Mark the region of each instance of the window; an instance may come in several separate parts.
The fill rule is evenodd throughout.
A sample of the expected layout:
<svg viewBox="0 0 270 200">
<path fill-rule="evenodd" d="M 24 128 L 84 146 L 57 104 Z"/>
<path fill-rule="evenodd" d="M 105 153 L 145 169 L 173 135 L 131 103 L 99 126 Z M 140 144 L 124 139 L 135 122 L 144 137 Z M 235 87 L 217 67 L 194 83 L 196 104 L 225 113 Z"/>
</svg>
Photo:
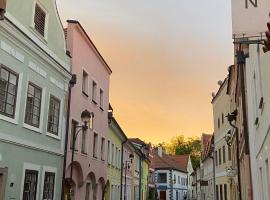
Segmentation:
<svg viewBox="0 0 270 200">
<path fill-rule="evenodd" d="M 87 97 L 88 95 L 88 74 L 84 71 L 83 70 L 83 76 L 82 85 L 82 89 L 83 95 L 84 93 Z"/>
<path fill-rule="evenodd" d="M 55 177 L 55 173 L 47 172 L 45 172 L 44 186 L 43 193 L 43 200 L 53 200 L 54 195 L 54 191 Z"/>
<path fill-rule="evenodd" d="M 223 163 L 227 162 L 226 161 L 226 153 L 225 146 L 223 146 Z"/>
<path fill-rule="evenodd" d="M 228 146 L 228 160 L 231 161 L 231 148 L 232 147 Z"/>
<path fill-rule="evenodd" d="M 165 173 L 158 173 L 158 183 L 167 183 L 167 174 Z"/>
<path fill-rule="evenodd" d="M 46 18 L 46 14 L 44 10 L 37 4 L 36 4 L 35 8 L 34 25 L 35 31 L 36 29 L 38 33 L 40 33 L 44 38 L 45 34 L 45 28 Z"/>
<path fill-rule="evenodd" d="M 224 114 L 222 112 L 222 124 L 224 124 Z"/>
<path fill-rule="evenodd" d="M 92 131 L 93 130 L 94 120 L 94 115 L 91 115 L 89 121 L 89 127 Z"/>
<path fill-rule="evenodd" d="M 101 160 L 103 160 L 104 162 L 105 158 L 104 160 L 105 154 L 105 138 L 102 138 L 101 143 Z"/>
<path fill-rule="evenodd" d="M 100 107 L 103 111 L 103 102 L 104 96 L 103 98 L 104 93 L 102 89 L 100 89 Z"/>
<path fill-rule="evenodd" d="M 1 65 L 0 68 L 0 113 L 9 117 L 14 118 L 15 113 L 16 101 L 17 92 L 18 80 L 18 75 L 10 71 L 9 69 L 5 68 Z"/>
<path fill-rule="evenodd" d="M 94 139 L 93 143 L 94 141 L 93 148 L 93 157 L 96 158 L 97 158 L 97 147 L 98 143 L 97 145 L 98 141 L 98 134 L 96 133 L 94 133 Z"/>
<path fill-rule="evenodd" d="M 216 199 L 219 200 L 219 192 L 218 185 L 216 185 Z"/>
<path fill-rule="evenodd" d="M 227 184 L 224 184 L 224 200 L 227 200 L 228 199 L 227 188 Z"/>
<path fill-rule="evenodd" d="M 111 156 L 110 151 L 110 142 L 108 139 L 107 146 L 107 160 L 108 164 L 112 163 L 110 161 L 110 154 Z"/>
<path fill-rule="evenodd" d="M 89 200 L 90 198 L 90 194 L 91 188 L 90 190 L 91 183 L 86 183 L 86 191 L 85 200 Z"/>
<path fill-rule="evenodd" d="M 180 184 L 180 176 L 178 176 L 178 184 Z"/>
<path fill-rule="evenodd" d="M 40 116 L 41 98 L 42 92 L 41 88 L 38 87 L 31 83 L 29 83 L 28 88 L 26 104 L 25 120 L 26 121 L 24 122 L 28 124 L 39 128 Z"/>
<path fill-rule="evenodd" d="M 118 166 L 117 167 L 118 156 L 118 149 L 119 148 L 115 147 L 115 164 L 114 162 L 116 169 Z"/>
<path fill-rule="evenodd" d="M 96 100 L 97 93 L 96 95 L 97 91 L 97 85 L 95 81 L 93 81 L 92 84 L 92 100 L 96 105 L 97 102 L 97 98 Z"/>
<path fill-rule="evenodd" d="M 223 192 L 222 185 L 220 185 L 220 200 L 223 200 Z"/>
<path fill-rule="evenodd" d="M 81 151 L 83 154 L 87 154 L 87 149 L 86 151 L 87 148 L 86 147 L 87 135 L 87 131 L 86 130 L 82 130 L 82 136 L 81 147 Z"/>
<path fill-rule="evenodd" d="M 74 120 L 72 120 L 71 132 L 70 143 L 70 149 L 73 149 L 73 138 L 74 140 L 73 135 L 74 137 L 77 131 L 78 122 L 77 122 Z M 78 149 L 76 144 L 76 140 L 75 139 L 74 150 L 76 151 Z"/>
<path fill-rule="evenodd" d="M 23 200 L 36 200 L 37 191 L 38 177 L 38 171 L 32 170 L 26 170 L 25 173 L 24 185 L 23 194 Z"/>
<path fill-rule="evenodd" d="M 120 170 L 121 168 L 121 158 L 122 156 L 120 148 L 119 151 L 119 166 L 118 164 L 119 168 Z"/>
<path fill-rule="evenodd" d="M 219 165 L 221 165 L 221 149 L 219 149 Z"/>
<path fill-rule="evenodd" d="M 220 128 L 220 119 L 218 117 L 218 128 Z"/>
<path fill-rule="evenodd" d="M 218 158 L 217 151 L 215 151 L 215 156 L 216 166 L 218 166 Z"/>
<path fill-rule="evenodd" d="M 60 110 L 60 100 L 52 96 L 50 98 L 49 112 L 48 119 L 48 124 L 47 131 L 55 135 L 58 135 L 59 118 Z"/>
<path fill-rule="evenodd" d="M 111 157 L 111 163 L 114 167 L 114 144 L 112 144 L 112 148 Z"/>
</svg>

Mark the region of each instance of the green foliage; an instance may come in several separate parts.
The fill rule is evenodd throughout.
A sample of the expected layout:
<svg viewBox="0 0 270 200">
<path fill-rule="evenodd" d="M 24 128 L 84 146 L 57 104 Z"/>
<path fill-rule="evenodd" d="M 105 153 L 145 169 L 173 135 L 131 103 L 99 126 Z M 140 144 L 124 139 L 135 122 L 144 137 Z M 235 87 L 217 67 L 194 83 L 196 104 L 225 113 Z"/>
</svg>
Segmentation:
<svg viewBox="0 0 270 200">
<path fill-rule="evenodd" d="M 188 154 L 190 155 L 193 168 L 196 169 L 200 166 L 200 158 L 201 144 L 201 140 L 197 137 L 188 137 L 188 138 L 183 135 L 178 135 L 180 136 L 173 137 L 170 142 L 165 145 L 166 149 L 167 152 L 171 154 L 180 155 L 184 155 Z"/>
</svg>

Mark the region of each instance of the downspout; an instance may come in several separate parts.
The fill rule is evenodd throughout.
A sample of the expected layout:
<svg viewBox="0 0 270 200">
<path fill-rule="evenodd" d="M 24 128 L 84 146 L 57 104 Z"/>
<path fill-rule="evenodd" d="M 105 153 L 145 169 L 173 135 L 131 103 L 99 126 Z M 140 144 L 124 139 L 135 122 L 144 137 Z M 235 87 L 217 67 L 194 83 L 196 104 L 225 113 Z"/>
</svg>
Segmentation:
<svg viewBox="0 0 270 200">
<path fill-rule="evenodd" d="M 121 160 L 121 170 L 120 174 L 121 172 L 120 177 L 121 175 L 120 180 L 120 187 L 121 185 L 120 190 L 120 200 L 124 199 L 123 198 L 123 190 L 122 192 L 123 188 L 123 154 L 124 156 L 123 148 L 124 144 L 128 141 L 127 140 L 126 138 L 125 141 L 124 140 L 121 144 L 121 153 L 122 151 L 121 155 L 122 153 Z"/>
<path fill-rule="evenodd" d="M 68 138 L 69 128 L 70 113 L 71 99 L 71 91 L 72 87 L 76 84 L 76 75 L 72 75 L 72 77 L 69 83 L 69 89 L 68 100 L 67 111 L 66 128 L 65 142 L 64 153 L 63 169 L 62 182 L 62 189 L 61 194 L 62 200 L 64 200 L 64 193 L 65 179 L 65 175 L 67 155 Z"/>
<path fill-rule="evenodd" d="M 140 156 L 140 161 L 139 165 L 140 163 L 139 177 L 140 177 L 139 180 L 139 200 L 142 200 L 141 196 L 141 192 L 142 188 L 141 189 L 142 183 L 142 156 L 144 155 Z"/>
</svg>

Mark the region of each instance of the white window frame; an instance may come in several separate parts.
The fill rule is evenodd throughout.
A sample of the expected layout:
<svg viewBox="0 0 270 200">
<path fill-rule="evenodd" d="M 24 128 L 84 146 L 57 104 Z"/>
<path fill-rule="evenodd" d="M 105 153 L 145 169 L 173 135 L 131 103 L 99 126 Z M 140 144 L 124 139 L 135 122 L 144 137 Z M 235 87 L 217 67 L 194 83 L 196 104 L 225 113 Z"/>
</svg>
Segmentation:
<svg viewBox="0 0 270 200">
<path fill-rule="evenodd" d="M 32 13 L 32 21 L 31 26 L 30 26 L 32 31 L 37 38 L 43 40 L 48 41 L 48 34 L 49 18 L 49 12 L 46 8 L 40 1 L 41 0 L 34 0 L 33 4 Z M 35 25 L 34 21 L 35 15 L 35 8 L 37 4 L 43 11 L 44 11 L 46 15 L 45 20 L 44 37 L 35 29 Z"/>
<path fill-rule="evenodd" d="M 43 166 L 42 171 L 41 188 L 40 199 L 43 200 L 43 192 L 44 188 L 45 172 L 55 173 L 54 188 L 53 200 L 55 200 L 56 190 L 57 174 L 57 168 L 49 166 Z"/>
<path fill-rule="evenodd" d="M 89 95 L 89 81 L 90 77 L 88 71 L 84 68 L 82 68 L 82 75 L 81 80 L 82 86 L 81 84 L 82 93 L 88 97 Z M 84 73 L 88 74 L 87 75 L 86 91 L 83 90 L 83 85 L 85 84 L 84 81 Z"/>
<path fill-rule="evenodd" d="M 64 133 L 64 132 L 62 128 L 63 118 L 63 116 L 64 112 L 63 114 L 64 97 L 60 97 L 60 96 L 49 92 L 48 95 L 47 113 L 46 130 L 46 134 L 47 136 L 57 140 L 61 140 L 62 136 Z M 58 135 L 55 135 L 47 131 L 47 130 L 49 115 L 50 100 L 51 96 L 53 96 L 57 98 L 59 101 L 60 99 L 60 105 L 59 118 L 58 131 Z"/>
<path fill-rule="evenodd" d="M 36 198 L 37 200 L 39 196 L 40 182 L 41 166 L 39 165 L 34 164 L 30 163 L 24 163 L 23 165 L 22 174 L 21 187 L 20 200 L 23 200 L 23 192 L 24 188 L 25 172 L 27 170 L 33 170 L 38 171 L 37 185 Z"/>
</svg>

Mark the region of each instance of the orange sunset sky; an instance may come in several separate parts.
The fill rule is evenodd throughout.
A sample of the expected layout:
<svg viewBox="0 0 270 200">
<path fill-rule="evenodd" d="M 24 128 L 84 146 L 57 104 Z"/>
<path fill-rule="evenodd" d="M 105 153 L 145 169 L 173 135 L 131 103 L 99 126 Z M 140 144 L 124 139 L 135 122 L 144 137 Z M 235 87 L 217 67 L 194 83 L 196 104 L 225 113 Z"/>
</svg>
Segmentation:
<svg viewBox="0 0 270 200">
<path fill-rule="evenodd" d="M 110 0 L 56 0 L 64 26 L 66 19 L 74 19 L 79 20 L 113 71 L 111 78 L 110 100 L 113 107 L 115 116 L 128 137 L 138 137 L 151 143 L 167 142 L 175 135 L 183 134 L 187 136 L 199 136 L 202 132 L 213 133 L 212 116 L 211 93 L 218 89 L 217 81 L 224 79 L 227 72 L 227 67 L 233 62 L 232 51 L 230 2 L 226 0 L 187 0 Z"/>
</svg>

